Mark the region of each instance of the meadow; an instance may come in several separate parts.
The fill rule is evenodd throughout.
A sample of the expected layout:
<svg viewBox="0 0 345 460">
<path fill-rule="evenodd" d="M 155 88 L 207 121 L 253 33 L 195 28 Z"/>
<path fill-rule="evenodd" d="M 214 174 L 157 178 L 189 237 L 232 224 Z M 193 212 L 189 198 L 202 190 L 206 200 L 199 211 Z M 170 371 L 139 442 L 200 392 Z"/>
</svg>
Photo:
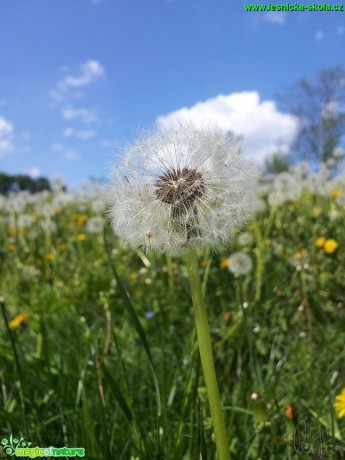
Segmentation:
<svg viewBox="0 0 345 460">
<path fill-rule="evenodd" d="M 113 233 L 106 216 L 106 206 L 102 189 L 89 183 L 81 190 L 67 190 L 55 183 L 53 191 L 33 194 L 18 192 L 0 197 L 0 287 L 2 318 L 0 325 L 0 438 L 13 444 L 21 438 L 32 446 L 83 447 L 89 460 L 215 460 L 215 447 L 197 345 L 187 272 L 182 258 L 131 249 Z M 345 186 L 344 175 L 335 176 L 333 166 L 322 165 L 317 175 L 301 163 L 289 173 L 262 177 L 254 213 L 248 224 L 229 237 L 229 245 L 218 252 L 200 251 L 200 274 L 210 322 L 217 374 L 225 417 L 232 459 L 336 459 L 345 457 L 345 421 L 338 417 L 334 407 L 335 399 L 345 385 Z M 247 254 L 251 263 L 237 270 L 235 253 Z"/>
</svg>

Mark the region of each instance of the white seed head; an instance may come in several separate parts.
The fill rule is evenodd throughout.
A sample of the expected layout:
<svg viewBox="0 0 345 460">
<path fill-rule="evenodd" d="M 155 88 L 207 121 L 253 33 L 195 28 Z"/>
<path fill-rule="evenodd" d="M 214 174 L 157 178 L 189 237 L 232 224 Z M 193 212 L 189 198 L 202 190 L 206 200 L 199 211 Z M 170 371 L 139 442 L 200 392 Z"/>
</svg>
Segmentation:
<svg viewBox="0 0 345 460">
<path fill-rule="evenodd" d="M 215 247 L 229 239 L 235 227 L 242 224 L 248 218 L 254 198 L 256 179 L 255 169 L 245 159 L 235 139 L 228 134 L 212 128 L 197 128 L 190 123 L 174 125 L 142 138 L 129 147 L 121 163 L 113 168 L 113 181 L 108 190 L 108 199 L 111 206 L 110 215 L 114 231 L 135 247 L 150 247 L 159 253 L 168 252 L 175 255 L 183 253 L 188 247 L 204 246 Z"/>
<path fill-rule="evenodd" d="M 236 274 L 246 274 L 250 272 L 253 266 L 253 264 L 252 260 L 248 254 L 241 252 L 235 252 L 230 256 L 229 261 L 228 267 L 230 272 Z"/>
</svg>

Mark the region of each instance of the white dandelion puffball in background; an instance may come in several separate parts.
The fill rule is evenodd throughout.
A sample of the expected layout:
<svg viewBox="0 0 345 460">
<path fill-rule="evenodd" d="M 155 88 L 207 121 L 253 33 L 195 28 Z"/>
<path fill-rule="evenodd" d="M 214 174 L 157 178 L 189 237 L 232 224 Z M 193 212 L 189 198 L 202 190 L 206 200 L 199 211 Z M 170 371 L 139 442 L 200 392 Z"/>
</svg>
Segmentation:
<svg viewBox="0 0 345 460">
<path fill-rule="evenodd" d="M 175 125 L 156 132 L 137 141 L 128 148 L 121 164 L 115 166 L 113 170 L 113 181 L 108 190 L 108 199 L 111 206 L 110 215 L 114 231 L 134 247 L 152 248 L 159 253 L 169 252 L 174 255 L 182 254 L 187 248 L 201 246 L 215 247 L 229 239 L 233 232 L 235 226 L 241 225 L 248 218 L 255 195 L 256 174 L 254 169 L 244 157 L 234 138 L 228 134 L 213 128 L 197 128 L 190 123 Z"/>
<path fill-rule="evenodd" d="M 248 254 L 241 252 L 236 252 L 231 255 L 229 259 L 228 268 L 231 273 L 238 274 L 246 274 L 251 271 L 251 270 L 253 266 L 252 260 Z"/>
</svg>

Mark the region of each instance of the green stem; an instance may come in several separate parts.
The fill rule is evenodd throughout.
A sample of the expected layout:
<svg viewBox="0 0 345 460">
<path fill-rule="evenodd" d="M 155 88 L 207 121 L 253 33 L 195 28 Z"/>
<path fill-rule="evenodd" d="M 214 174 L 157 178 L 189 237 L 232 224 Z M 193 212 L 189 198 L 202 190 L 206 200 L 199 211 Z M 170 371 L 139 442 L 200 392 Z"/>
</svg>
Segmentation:
<svg viewBox="0 0 345 460">
<path fill-rule="evenodd" d="M 230 460 L 229 448 L 225 426 L 224 415 L 222 409 L 215 370 L 212 350 L 211 339 L 207 315 L 205 307 L 199 273 L 199 268 L 197 255 L 194 249 L 189 249 L 185 255 L 185 260 L 187 268 L 193 303 L 199 348 L 203 372 L 207 391 L 214 431 L 217 451 L 218 456 L 218 460 Z"/>
</svg>

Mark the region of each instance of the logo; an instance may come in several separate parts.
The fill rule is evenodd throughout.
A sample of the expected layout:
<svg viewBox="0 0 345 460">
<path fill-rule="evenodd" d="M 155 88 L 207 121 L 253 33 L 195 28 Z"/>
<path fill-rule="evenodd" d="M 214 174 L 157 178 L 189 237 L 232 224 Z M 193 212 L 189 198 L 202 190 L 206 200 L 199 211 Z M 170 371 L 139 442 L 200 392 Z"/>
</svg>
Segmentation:
<svg viewBox="0 0 345 460">
<path fill-rule="evenodd" d="M 80 447 L 56 447 L 52 446 L 48 447 L 37 447 L 39 446 L 32 447 L 32 443 L 25 441 L 24 437 L 16 438 L 11 435 L 9 439 L 5 438 L 1 439 L 1 445 L 4 453 L 5 453 L 9 456 L 34 458 L 39 457 L 85 457 L 85 449 Z"/>
</svg>

